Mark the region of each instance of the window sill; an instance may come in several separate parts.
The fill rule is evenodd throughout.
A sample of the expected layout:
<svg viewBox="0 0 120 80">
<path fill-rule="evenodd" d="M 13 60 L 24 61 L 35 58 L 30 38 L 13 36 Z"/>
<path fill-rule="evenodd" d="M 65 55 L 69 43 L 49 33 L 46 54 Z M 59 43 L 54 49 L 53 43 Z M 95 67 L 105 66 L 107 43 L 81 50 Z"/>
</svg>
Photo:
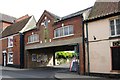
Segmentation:
<svg viewBox="0 0 120 80">
<path fill-rule="evenodd" d="M 9 62 L 6 64 L 13 64 L 13 62 Z"/>
<path fill-rule="evenodd" d="M 13 46 L 8 46 L 8 48 L 13 48 Z"/>
<path fill-rule="evenodd" d="M 52 38 L 54 39 L 57 39 L 66 37 L 73 36 L 75 34 L 71 34 L 69 35 L 57 37 Z"/>
<path fill-rule="evenodd" d="M 120 38 L 120 35 L 115 35 L 117 36 L 110 36 L 109 39 L 113 39 Z"/>
<path fill-rule="evenodd" d="M 29 42 L 26 44 L 31 44 L 39 42 L 40 41 L 37 41 L 33 42 Z"/>
</svg>

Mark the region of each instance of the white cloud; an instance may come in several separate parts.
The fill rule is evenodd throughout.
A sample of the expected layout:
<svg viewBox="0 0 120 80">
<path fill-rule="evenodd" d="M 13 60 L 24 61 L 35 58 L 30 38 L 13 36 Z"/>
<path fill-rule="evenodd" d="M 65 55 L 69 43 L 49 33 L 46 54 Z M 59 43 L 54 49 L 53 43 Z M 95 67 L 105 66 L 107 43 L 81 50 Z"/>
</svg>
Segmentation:
<svg viewBox="0 0 120 80">
<path fill-rule="evenodd" d="M 37 20 L 39 19 L 41 15 L 44 10 L 47 10 L 59 16 L 64 16 L 68 14 L 74 13 L 75 12 L 86 8 L 89 7 L 93 6 L 93 5 L 95 1 L 96 0 L 2 0 L 0 1 L 2 4 L 0 5 L 0 9 L 1 13 L 3 13 L 16 17 L 20 17 L 26 14 L 34 15 Z"/>
</svg>

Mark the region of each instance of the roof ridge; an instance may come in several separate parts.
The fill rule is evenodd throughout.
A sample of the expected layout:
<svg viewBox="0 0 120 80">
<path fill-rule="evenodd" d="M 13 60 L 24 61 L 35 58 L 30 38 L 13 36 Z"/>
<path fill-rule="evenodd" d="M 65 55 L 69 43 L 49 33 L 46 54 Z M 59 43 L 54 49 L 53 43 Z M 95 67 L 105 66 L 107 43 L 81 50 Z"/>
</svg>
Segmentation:
<svg viewBox="0 0 120 80">
<path fill-rule="evenodd" d="M 0 12 L 1 15 L 9 16 L 10 17 L 18 19 L 16 17 L 3 13 Z"/>
<path fill-rule="evenodd" d="M 92 5 L 91 7 L 89 7 L 85 9 L 72 13 L 61 18 L 63 18 L 67 16 L 72 15 L 78 13 L 83 12 L 93 7 Z"/>
<path fill-rule="evenodd" d="M 60 19 L 61 17 L 53 13 L 46 10 L 45 11 L 49 13 L 55 18 Z"/>
<path fill-rule="evenodd" d="M 6 14 L 0 13 L 0 20 L 3 21 L 9 22 L 11 23 L 15 22 L 13 21 L 17 19 L 17 18 Z"/>
</svg>

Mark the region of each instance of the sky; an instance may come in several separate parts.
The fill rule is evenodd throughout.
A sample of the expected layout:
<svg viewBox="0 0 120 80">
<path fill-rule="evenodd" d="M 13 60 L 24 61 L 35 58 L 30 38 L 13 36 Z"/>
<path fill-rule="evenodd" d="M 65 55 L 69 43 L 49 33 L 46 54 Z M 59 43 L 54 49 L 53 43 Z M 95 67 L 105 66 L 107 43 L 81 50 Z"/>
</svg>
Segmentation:
<svg viewBox="0 0 120 80">
<path fill-rule="evenodd" d="M 31 16 L 32 15 L 34 15 L 36 20 L 37 21 L 40 17 L 44 11 L 45 10 L 46 10 L 55 14 L 61 17 L 65 16 L 78 11 L 85 9 L 89 7 L 93 6 L 96 0 L 0 0 L 0 13 L 2 13 L 18 18 L 27 14 Z"/>
</svg>

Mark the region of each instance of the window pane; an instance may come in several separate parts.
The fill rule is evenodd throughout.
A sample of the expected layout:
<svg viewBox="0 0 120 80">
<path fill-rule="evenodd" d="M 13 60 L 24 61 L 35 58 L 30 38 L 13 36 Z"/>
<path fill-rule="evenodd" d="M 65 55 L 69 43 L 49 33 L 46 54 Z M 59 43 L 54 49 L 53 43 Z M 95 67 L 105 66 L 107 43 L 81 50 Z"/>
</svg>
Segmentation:
<svg viewBox="0 0 120 80">
<path fill-rule="evenodd" d="M 114 24 L 114 20 L 112 20 L 111 22 L 110 20 L 110 25 L 111 31 L 111 35 L 115 35 L 115 29 Z"/>
<path fill-rule="evenodd" d="M 9 62 L 13 62 L 13 53 L 9 53 Z"/>
<path fill-rule="evenodd" d="M 68 35 L 68 27 L 64 27 L 64 35 Z"/>
<path fill-rule="evenodd" d="M 30 37 L 28 37 L 28 42 L 30 42 Z"/>
<path fill-rule="evenodd" d="M 60 28 L 60 36 L 63 36 L 63 28 Z"/>
<path fill-rule="evenodd" d="M 56 30 L 54 30 L 54 37 L 56 37 Z"/>
<path fill-rule="evenodd" d="M 34 41 L 37 41 L 37 34 L 35 34 L 34 37 Z"/>
<path fill-rule="evenodd" d="M 8 38 L 8 47 L 13 47 L 13 36 L 12 36 Z"/>
<path fill-rule="evenodd" d="M 117 35 L 119 35 L 120 33 L 120 19 L 117 19 L 116 22 L 116 27 Z"/>
<path fill-rule="evenodd" d="M 60 29 L 59 27 L 57 34 L 58 32 L 58 38 L 60 35 Z"/>
<path fill-rule="evenodd" d="M 56 35 L 54 36 L 57 37 L 59 36 L 58 29 L 56 29 L 55 32 Z"/>
<path fill-rule="evenodd" d="M 71 26 L 73 25 L 69 26 L 69 34 L 73 34 L 73 26 Z"/>
</svg>

